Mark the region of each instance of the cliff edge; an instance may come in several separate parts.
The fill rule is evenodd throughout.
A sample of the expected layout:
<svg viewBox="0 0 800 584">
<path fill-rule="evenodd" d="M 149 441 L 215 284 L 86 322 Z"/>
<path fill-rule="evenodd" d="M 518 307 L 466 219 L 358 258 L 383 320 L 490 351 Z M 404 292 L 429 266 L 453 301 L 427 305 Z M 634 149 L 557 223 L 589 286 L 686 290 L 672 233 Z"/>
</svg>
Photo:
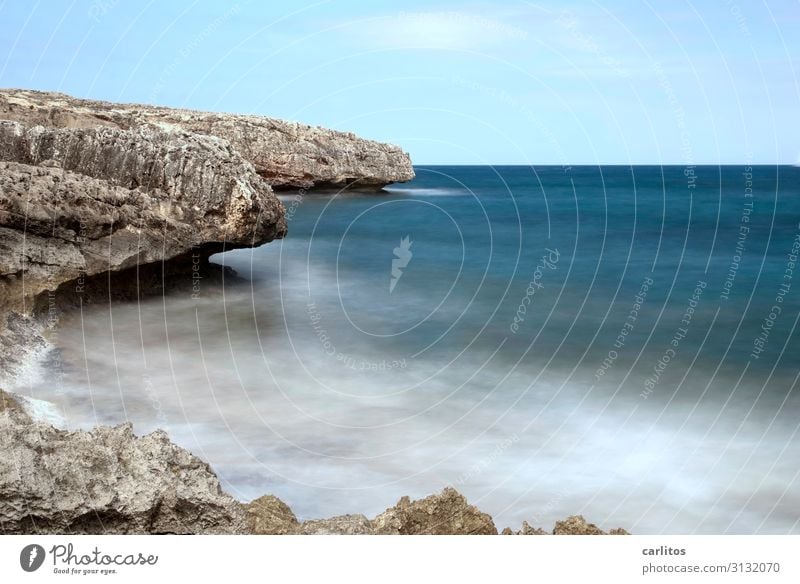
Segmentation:
<svg viewBox="0 0 800 584">
<path fill-rule="evenodd" d="M 333 130 L 261 116 L 203 112 L 146 105 L 124 104 L 78 99 L 58 93 L 8 89 L 0 91 L 0 118 L 28 124 L 56 128 L 113 128 L 126 131 L 147 123 L 164 129 L 177 128 L 196 134 L 224 139 L 246 160 L 254 166 L 255 170 L 268 184 L 277 189 L 342 188 L 349 185 L 362 189 L 377 189 L 394 182 L 404 182 L 415 178 L 410 156 L 397 146 L 361 138 L 352 133 Z"/>
</svg>

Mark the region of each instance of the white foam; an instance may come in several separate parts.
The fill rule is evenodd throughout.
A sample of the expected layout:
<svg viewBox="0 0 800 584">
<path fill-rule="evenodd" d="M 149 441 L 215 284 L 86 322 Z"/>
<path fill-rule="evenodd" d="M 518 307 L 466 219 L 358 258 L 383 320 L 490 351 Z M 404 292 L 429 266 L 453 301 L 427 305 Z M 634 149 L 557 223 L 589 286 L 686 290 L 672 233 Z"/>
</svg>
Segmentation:
<svg viewBox="0 0 800 584">
<path fill-rule="evenodd" d="M 471 194 L 468 190 L 462 189 L 440 188 L 404 188 L 384 187 L 384 190 L 390 193 L 408 196 L 418 196 L 422 197 L 427 196 L 468 196 Z"/>
<path fill-rule="evenodd" d="M 40 345 L 24 348 L 26 354 L 23 361 L 17 370 L 9 375 L 4 374 L 0 376 L 0 381 L 9 391 L 16 392 L 41 384 L 45 380 L 47 373 L 47 368 L 46 363 L 48 355 L 53 348 L 49 341 Z"/>
<path fill-rule="evenodd" d="M 66 420 L 57 405 L 51 402 L 37 399 L 26 396 L 14 394 L 21 404 L 25 412 L 34 420 L 47 423 L 61 429 L 65 429 L 67 425 Z"/>
</svg>

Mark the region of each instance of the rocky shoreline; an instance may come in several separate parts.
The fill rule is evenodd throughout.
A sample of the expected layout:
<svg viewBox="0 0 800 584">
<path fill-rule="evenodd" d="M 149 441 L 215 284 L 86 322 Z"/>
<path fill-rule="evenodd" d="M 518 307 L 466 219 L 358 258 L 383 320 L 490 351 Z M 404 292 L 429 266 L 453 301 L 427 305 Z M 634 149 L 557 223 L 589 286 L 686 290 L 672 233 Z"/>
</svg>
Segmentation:
<svg viewBox="0 0 800 584">
<path fill-rule="evenodd" d="M 176 280 L 185 285 L 198 270 L 208 277 L 219 275 L 208 257 L 224 250 L 262 245 L 286 235 L 285 211 L 273 188 L 380 188 L 389 183 L 410 180 L 414 175 L 408 155 L 395 146 L 364 140 L 351 134 L 264 118 L 82 100 L 59 94 L 20 90 L 0 90 L 0 448 L 0 534 L 172 533 L 181 534 L 498 534 L 494 521 L 451 488 L 414 502 L 405 497 L 374 519 L 353 515 L 300 522 L 286 504 L 270 494 L 243 505 L 224 492 L 210 466 L 170 441 L 163 431 L 136 437 L 130 424 L 67 432 L 30 416 L 25 400 L 4 391 L 48 345 L 42 333 L 57 323 L 60 312 L 83 303 L 134 300 L 169 289 Z M 602 534 L 601 529 L 578 516 L 556 523 L 550 534 Z M 545 534 L 525 523 L 519 531 L 503 530 L 502 534 Z"/>
<path fill-rule="evenodd" d="M 0 433 L 4 455 L 0 460 L 0 534 L 238 534 L 271 535 L 498 535 L 492 517 L 473 506 L 457 491 L 449 486 L 440 493 L 412 502 L 407 496 L 371 520 L 363 515 L 348 515 L 300 522 L 286 503 L 269 494 L 244 505 L 225 493 L 211 467 L 189 452 L 171 443 L 165 432 L 159 431 L 138 438 L 130 424 L 97 427 L 90 431 L 65 431 L 32 419 L 14 397 L 0 390 Z M 503 535 L 601 535 L 606 533 L 579 515 L 557 522 L 550 532 L 524 524 L 520 530 L 503 529 Z M 623 529 L 612 529 L 608 534 L 627 534 Z"/>
</svg>

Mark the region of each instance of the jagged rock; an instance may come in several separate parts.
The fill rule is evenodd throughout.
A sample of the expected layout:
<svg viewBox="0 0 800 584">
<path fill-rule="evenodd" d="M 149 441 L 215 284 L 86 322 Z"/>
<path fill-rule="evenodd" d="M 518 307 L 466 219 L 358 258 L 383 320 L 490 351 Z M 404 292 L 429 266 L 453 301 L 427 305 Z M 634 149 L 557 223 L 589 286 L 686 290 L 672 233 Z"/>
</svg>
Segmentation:
<svg viewBox="0 0 800 584">
<path fill-rule="evenodd" d="M 268 183 L 278 188 L 342 187 L 355 182 L 358 187 L 379 188 L 390 183 L 412 180 L 414 173 L 409 156 L 398 147 L 360 138 L 351 133 L 331 130 L 259 116 L 211 113 L 132 104 L 125 105 L 98 101 L 76 99 L 63 94 L 10 89 L 0 91 L 0 118 L 18 121 L 31 125 L 60 128 L 90 128 L 109 127 L 126 130 L 145 124 L 152 124 L 164 128 L 178 128 L 225 139 L 245 158 Z"/>
<path fill-rule="evenodd" d="M 110 128 L 57 129 L 26 125 L 13 121 L 0 121 L 0 294 L 7 308 L 28 311 L 35 296 L 88 276 L 159 262 L 193 252 L 205 258 L 224 248 L 251 247 L 284 236 L 286 229 L 283 206 L 252 169 L 224 140 L 180 131 L 165 131 L 148 125 L 129 130 Z"/>
<path fill-rule="evenodd" d="M 614 528 L 614 529 L 609 530 L 608 535 L 630 535 L 630 532 L 629 532 L 623 528 Z"/>
<path fill-rule="evenodd" d="M 14 411 L 18 412 L 23 411 L 21 407 L 15 399 L 7 393 L 0 388 L 0 415 L 7 411 Z"/>
<path fill-rule="evenodd" d="M 303 522 L 300 527 L 298 533 L 305 535 L 366 535 L 373 534 L 374 530 L 370 521 L 363 515 L 344 515 L 326 519 L 311 520 Z"/>
<path fill-rule="evenodd" d="M 411 502 L 408 497 L 402 497 L 395 507 L 390 508 L 373 520 L 376 534 L 428 534 L 432 535 L 443 534 L 453 535 L 464 534 L 476 534 L 497 535 L 497 530 L 490 516 L 473 506 L 469 505 L 465 497 L 452 488 L 447 487 L 441 493 Z"/>
<path fill-rule="evenodd" d="M 582 515 L 571 516 L 562 521 L 557 521 L 553 530 L 553 535 L 604 535 L 605 533 L 594 524 L 588 523 Z"/>
<path fill-rule="evenodd" d="M 98 427 L 90 432 L 58 430 L 46 424 L 32 421 L 20 411 L 7 408 L 0 416 L 0 510 L 0 534 L 122 534 L 137 533 L 218 534 L 246 532 L 245 514 L 240 504 L 222 491 L 217 478 L 208 465 L 188 452 L 171 443 L 163 430 L 141 437 L 135 437 L 130 424 L 113 427 Z"/>
<path fill-rule="evenodd" d="M 299 527 L 299 523 L 295 515 L 289 507 L 277 497 L 270 495 L 265 495 L 245 505 L 249 533 L 257 535 L 282 535 L 295 533 Z"/>
<path fill-rule="evenodd" d="M 502 531 L 502 535 L 548 535 L 548 533 L 542 529 L 537 527 L 533 527 L 529 525 L 527 521 L 523 521 L 521 530 L 514 531 L 507 527 Z"/>
</svg>

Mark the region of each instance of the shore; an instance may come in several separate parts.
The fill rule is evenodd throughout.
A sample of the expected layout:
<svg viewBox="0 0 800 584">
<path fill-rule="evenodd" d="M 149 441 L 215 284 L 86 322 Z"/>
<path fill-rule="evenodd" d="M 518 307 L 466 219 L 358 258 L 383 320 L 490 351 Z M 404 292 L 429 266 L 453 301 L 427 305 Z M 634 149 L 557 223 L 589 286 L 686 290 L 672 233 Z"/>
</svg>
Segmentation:
<svg viewBox="0 0 800 584">
<path fill-rule="evenodd" d="M 137 437 L 131 424 L 97 427 L 88 432 L 62 430 L 43 420 L 30 399 L 3 391 L 18 384 L 50 349 L 46 336 L 64 312 L 89 303 L 131 301 L 189 285 L 197 272 L 212 281 L 225 273 L 209 261 L 210 255 L 231 249 L 260 246 L 286 234 L 286 213 L 273 188 L 345 188 L 356 185 L 372 189 L 414 177 L 409 157 L 397 147 L 363 140 L 353 135 L 252 116 L 237 116 L 77 100 L 63 95 L 3 89 L 0 94 L 0 241 L 4 251 L 0 265 L 0 366 L 0 438 L 5 456 L 0 461 L 0 533 L 498 534 L 493 518 L 473 506 L 452 487 L 415 502 L 406 497 L 374 518 L 352 515 L 299 522 L 289 507 L 271 494 L 243 504 L 224 492 L 211 466 L 170 441 L 163 430 Z M 524 523 L 520 529 L 502 529 L 503 534 L 604 534 L 600 528 L 575 515 L 557 523 L 548 531 Z"/>
</svg>

